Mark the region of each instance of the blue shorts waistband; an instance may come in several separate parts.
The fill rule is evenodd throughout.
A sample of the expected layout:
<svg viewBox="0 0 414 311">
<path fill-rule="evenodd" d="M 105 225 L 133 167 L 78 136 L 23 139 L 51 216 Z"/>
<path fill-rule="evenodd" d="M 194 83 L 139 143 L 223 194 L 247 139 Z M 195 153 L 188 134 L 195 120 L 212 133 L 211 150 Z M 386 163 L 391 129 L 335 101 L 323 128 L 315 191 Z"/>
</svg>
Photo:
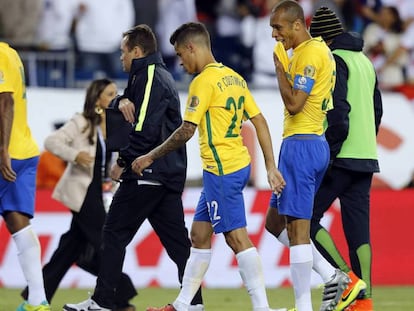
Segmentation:
<svg viewBox="0 0 414 311">
<path fill-rule="evenodd" d="M 323 141 L 326 140 L 324 134 L 320 135 L 314 134 L 295 134 L 282 139 L 285 140 L 319 140 Z"/>
</svg>

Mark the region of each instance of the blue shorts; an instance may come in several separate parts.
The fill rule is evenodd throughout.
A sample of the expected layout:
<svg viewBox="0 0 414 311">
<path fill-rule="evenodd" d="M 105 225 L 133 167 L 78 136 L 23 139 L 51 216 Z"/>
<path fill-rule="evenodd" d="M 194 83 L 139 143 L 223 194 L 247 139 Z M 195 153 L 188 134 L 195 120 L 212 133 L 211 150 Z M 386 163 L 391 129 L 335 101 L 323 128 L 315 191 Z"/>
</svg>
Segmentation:
<svg viewBox="0 0 414 311">
<path fill-rule="evenodd" d="M 7 181 L 0 175 L 0 214 L 2 215 L 8 211 L 14 211 L 26 214 L 29 218 L 33 218 L 35 205 L 36 179 L 37 165 L 38 165 L 39 157 L 33 157 L 33 158 L 21 160 L 12 159 L 11 162 L 12 169 L 16 172 L 17 177 L 14 183 Z"/>
<path fill-rule="evenodd" d="M 277 208 L 280 215 L 285 215 L 303 219 L 311 219 L 312 215 L 314 198 L 328 166 L 330 157 L 329 146 L 324 136 L 300 134 L 288 137 L 283 140 L 281 147 L 279 159 L 279 169 L 286 182 L 286 186 L 280 196 L 273 194 L 270 201 L 270 206 Z"/>
<path fill-rule="evenodd" d="M 214 232 L 216 233 L 228 232 L 240 228 L 247 227 L 243 191 L 249 179 L 251 167 L 249 164 L 248 166 L 233 173 L 225 175 L 219 176 L 203 170 L 203 181 L 204 187 L 201 193 L 199 201 L 195 211 L 194 221 L 204 221 L 211 222 Z"/>
</svg>

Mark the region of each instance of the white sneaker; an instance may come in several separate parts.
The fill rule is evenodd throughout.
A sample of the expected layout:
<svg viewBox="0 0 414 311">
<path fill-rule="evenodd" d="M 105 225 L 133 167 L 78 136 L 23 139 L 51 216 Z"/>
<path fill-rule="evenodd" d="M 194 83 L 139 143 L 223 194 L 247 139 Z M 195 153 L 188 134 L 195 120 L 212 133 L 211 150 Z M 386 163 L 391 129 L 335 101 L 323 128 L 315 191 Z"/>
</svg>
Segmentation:
<svg viewBox="0 0 414 311">
<path fill-rule="evenodd" d="M 205 309 L 204 310 L 204 305 L 200 304 L 196 304 L 198 305 L 190 305 L 188 309 L 188 311 L 204 311 Z"/>
<path fill-rule="evenodd" d="M 331 280 L 324 284 L 324 288 L 321 306 L 319 311 L 330 311 L 335 310 L 339 300 L 341 299 L 343 293 L 351 281 L 347 273 L 345 273 L 338 269 L 336 269 L 334 275 Z"/>
<path fill-rule="evenodd" d="M 86 300 L 77 304 L 66 304 L 63 306 L 63 310 L 66 311 L 111 311 L 111 309 L 100 307 L 95 301 L 90 298 Z"/>
<path fill-rule="evenodd" d="M 269 311 L 288 311 L 288 309 L 286 308 L 281 308 L 277 309 L 269 309 Z"/>
</svg>

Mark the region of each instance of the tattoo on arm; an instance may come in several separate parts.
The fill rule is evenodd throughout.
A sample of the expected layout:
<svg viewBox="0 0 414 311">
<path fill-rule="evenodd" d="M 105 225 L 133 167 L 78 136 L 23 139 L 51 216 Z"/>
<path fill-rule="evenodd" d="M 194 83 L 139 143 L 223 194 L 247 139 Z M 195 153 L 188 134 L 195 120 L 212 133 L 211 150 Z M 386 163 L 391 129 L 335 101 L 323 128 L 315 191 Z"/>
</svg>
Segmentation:
<svg viewBox="0 0 414 311">
<path fill-rule="evenodd" d="M 183 145 L 193 136 L 196 129 L 198 125 L 185 121 L 184 121 L 182 125 L 169 136 L 166 141 L 157 147 L 151 152 L 151 156 L 153 160 L 157 159 L 177 149 Z"/>
</svg>

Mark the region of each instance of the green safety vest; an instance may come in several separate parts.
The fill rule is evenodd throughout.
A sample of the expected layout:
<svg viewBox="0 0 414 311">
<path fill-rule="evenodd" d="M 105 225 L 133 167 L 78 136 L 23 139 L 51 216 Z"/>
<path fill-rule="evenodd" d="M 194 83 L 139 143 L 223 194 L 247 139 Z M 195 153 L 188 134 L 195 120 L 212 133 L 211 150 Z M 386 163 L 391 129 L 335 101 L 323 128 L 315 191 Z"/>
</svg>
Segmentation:
<svg viewBox="0 0 414 311">
<path fill-rule="evenodd" d="M 376 134 L 374 103 L 374 92 L 376 77 L 375 71 L 371 62 L 362 52 L 358 52 L 340 49 L 337 49 L 331 52 L 336 54 L 345 62 L 348 68 L 347 95 L 347 100 L 351 107 L 349 114 L 349 131 L 348 136 L 344 142 L 337 158 L 368 159 L 377 159 Z"/>
</svg>

